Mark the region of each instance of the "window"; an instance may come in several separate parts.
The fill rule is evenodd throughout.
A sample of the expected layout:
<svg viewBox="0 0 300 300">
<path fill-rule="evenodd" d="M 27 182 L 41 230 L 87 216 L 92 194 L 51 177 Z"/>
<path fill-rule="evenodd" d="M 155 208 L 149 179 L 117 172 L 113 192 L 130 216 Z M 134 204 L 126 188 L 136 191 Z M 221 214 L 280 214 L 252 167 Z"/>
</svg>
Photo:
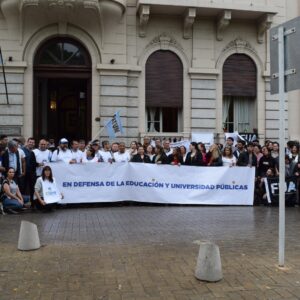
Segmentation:
<svg viewBox="0 0 300 300">
<path fill-rule="evenodd" d="M 79 44 L 73 41 L 66 39 L 61 39 L 57 38 L 52 40 L 44 45 L 37 56 L 36 60 L 35 65 L 45 65 L 68 66 L 83 66 L 90 65 L 89 59 L 85 49 Z"/>
<path fill-rule="evenodd" d="M 147 108 L 147 131 L 150 132 L 178 132 L 180 127 L 181 112 L 182 111 L 177 108 L 170 108 L 154 107 L 151 107 Z"/>
<path fill-rule="evenodd" d="M 223 71 L 223 127 L 224 131 L 232 132 L 236 131 L 241 132 L 253 132 L 256 127 L 256 88 L 257 82 L 256 67 L 251 58 L 243 54 L 234 54 L 229 57 L 224 64 Z"/>
<path fill-rule="evenodd" d="M 244 97 L 224 96 L 223 103 L 223 127 L 226 131 L 231 132 L 237 131 L 240 132 L 253 132 L 254 124 L 255 121 L 253 117 L 255 114 L 255 99 L 248 97 Z"/>
<path fill-rule="evenodd" d="M 148 59 L 146 65 L 146 112 L 147 132 L 177 132 L 182 130 L 182 116 L 183 94 L 183 67 L 181 62 L 177 55 L 170 51 L 164 51 L 160 50 L 153 53 Z"/>
</svg>

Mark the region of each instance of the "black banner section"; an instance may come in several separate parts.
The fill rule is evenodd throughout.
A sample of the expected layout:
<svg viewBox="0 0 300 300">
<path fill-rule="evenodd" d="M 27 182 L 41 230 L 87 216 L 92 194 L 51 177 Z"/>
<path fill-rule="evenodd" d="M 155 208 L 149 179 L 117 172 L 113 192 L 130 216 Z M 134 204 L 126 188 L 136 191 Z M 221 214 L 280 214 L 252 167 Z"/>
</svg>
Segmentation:
<svg viewBox="0 0 300 300">
<path fill-rule="evenodd" d="M 271 178 L 267 178 L 266 190 L 267 192 L 268 202 L 272 204 L 274 206 L 278 206 L 279 204 L 279 177 L 273 177 Z M 285 184 L 286 182 L 285 200 L 286 206 L 293 206 L 296 204 L 297 198 L 297 178 L 295 177 L 288 177 L 290 178 L 286 178 Z"/>
</svg>

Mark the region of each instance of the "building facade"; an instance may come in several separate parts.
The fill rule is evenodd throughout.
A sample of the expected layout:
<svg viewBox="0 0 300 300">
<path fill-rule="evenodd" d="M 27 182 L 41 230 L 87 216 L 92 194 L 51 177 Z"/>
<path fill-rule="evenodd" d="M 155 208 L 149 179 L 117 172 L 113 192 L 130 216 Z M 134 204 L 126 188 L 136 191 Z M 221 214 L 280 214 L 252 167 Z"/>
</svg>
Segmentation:
<svg viewBox="0 0 300 300">
<path fill-rule="evenodd" d="M 260 140 L 277 139 L 279 126 L 278 97 L 270 94 L 270 83 L 269 28 L 299 15 L 300 7 L 297 0 L 139 0 L 0 0 L 0 40 L 8 90 L 7 104 L 3 73 L 0 78 L 0 131 L 9 135 L 35 136 L 82 138 L 90 139 L 99 133 L 102 138 L 107 134 L 103 127 L 116 111 L 120 111 L 124 132 L 121 138 L 127 142 L 141 138 L 146 135 L 167 137 L 190 138 L 192 132 L 213 132 L 217 141 L 223 139 L 225 131 L 257 132 Z M 287 94 L 287 138 L 300 140 L 299 101 L 299 91 Z"/>
</svg>

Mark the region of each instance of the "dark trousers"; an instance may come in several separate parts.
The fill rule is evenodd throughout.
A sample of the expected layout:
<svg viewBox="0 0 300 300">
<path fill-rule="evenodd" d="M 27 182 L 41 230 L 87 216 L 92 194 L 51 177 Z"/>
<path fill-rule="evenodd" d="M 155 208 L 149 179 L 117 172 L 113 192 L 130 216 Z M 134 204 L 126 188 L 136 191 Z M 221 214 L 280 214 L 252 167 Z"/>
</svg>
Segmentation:
<svg viewBox="0 0 300 300">
<path fill-rule="evenodd" d="M 34 188 L 36 181 L 36 176 L 35 174 L 25 173 L 27 174 L 23 177 L 21 177 L 21 184 L 20 189 L 21 187 L 21 193 L 25 195 L 29 195 L 31 203 L 33 203 Z"/>
</svg>

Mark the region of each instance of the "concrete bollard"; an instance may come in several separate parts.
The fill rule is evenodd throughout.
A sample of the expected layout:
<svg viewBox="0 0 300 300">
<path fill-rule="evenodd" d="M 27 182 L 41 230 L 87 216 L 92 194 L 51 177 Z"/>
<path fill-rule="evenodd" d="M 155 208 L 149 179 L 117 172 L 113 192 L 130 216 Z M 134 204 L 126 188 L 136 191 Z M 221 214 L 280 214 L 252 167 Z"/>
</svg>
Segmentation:
<svg viewBox="0 0 300 300">
<path fill-rule="evenodd" d="M 215 244 L 211 242 L 201 242 L 200 246 L 195 273 L 195 277 L 200 280 L 210 282 L 215 282 L 219 281 L 223 278 L 221 261 L 219 247 Z"/>
<path fill-rule="evenodd" d="M 39 237 L 38 230 L 36 224 L 26 221 L 21 221 L 20 232 L 19 234 L 18 247 L 19 250 L 25 250 L 23 251 L 34 250 L 38 249 L 41 247 Z"/>
</svg>

